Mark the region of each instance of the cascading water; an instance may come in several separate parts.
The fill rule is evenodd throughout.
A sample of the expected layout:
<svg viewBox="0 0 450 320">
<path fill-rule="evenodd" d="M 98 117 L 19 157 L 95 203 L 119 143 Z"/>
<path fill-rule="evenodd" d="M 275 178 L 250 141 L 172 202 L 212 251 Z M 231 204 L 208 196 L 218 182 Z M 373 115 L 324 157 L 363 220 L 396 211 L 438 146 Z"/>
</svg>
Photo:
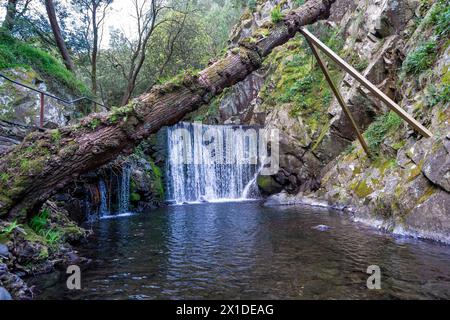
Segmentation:
<svg viewBox="0 0 450 320">
<path fill-rule="evenodd" d="M 168 129 L 168 168 L 167 177 L 168 200 L 178 204 L 194 202 L 213 201 L 232 201 L 248 199 L 257 193 L 250 191 L 255 189 L 248 184 L 255 184 L 258 165 L 258 146 L 254 128 L 250 127 L 221 125 L 215 126 L 187 123 L 180 123 Z"/>
<path fill-rule="evenodd" d="M 119 208 L 118 210 L 119 214 L 127 213 L 129 212 L 130 200 L 130 186 L 131 170 L 131 166 L 129 165 L 125 165 L 122 169 L 122 175 L 120 183 L 119 196 Z"/>
<path fill-rule="evenodd" d="M 107 200 L 107 190 L 106 185 L 103 179 L 102 178 L 99 182 L 99 183 L 100 201 L 101 199 L 99 213 L 100 217 L 102 217 L 108 215 L 109 215 L 108 205 Z"/>
</svg>

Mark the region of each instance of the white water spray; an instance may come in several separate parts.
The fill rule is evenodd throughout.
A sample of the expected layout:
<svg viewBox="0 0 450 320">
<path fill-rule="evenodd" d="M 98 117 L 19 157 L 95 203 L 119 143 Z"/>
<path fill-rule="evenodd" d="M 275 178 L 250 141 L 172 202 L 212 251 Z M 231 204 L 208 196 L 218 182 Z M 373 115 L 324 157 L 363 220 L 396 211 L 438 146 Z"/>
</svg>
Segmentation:
<svg viewBox="0 0 450 320">
<path fill-rule="evenodd" d="M 258 162 L 257 160 L 258 148 L 255 128 L 239 126 L 215 126 L 187 123 L 180 123 L 168 129 L 168 170 L 167 174 L 168 190 L 168 200 L 179 204 L 197 202 L 233 201 L 251 199 L 258 196 L 255 191 Z"/>
</svg>

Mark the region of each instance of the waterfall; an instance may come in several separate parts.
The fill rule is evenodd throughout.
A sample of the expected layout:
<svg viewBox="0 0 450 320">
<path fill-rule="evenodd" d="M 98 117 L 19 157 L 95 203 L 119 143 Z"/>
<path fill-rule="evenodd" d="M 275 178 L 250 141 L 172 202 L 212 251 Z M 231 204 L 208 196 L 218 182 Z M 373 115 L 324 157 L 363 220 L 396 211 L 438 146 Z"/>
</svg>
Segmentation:
<svg viewBox="0 0 450 320">
<path fill-rule="evenodd" d="M 109 215 L 108 205 L 107 200 L 107 190 L 106 185 L 103 179 L 102 178 L 99 182 L 100 200 L 101 200 L 100 205 L 99 213 L 100 217 L 102 217 L 108 215 Z"/>
<path fill-rule="evenodd" d="M 129 211 L 130 199 L 130 186 L 131 170 L 131 166 L 127 164 L 123 166 L 122 170 L 122 174 L 119 189 L 119 207 L 118 212 L 119 214 L 128 213 Z"/>
<path fill-rule="evenodd" d="M 168 200 L 178 204 L 194 202 L 215 201 L 233 201 L 246 199 L 253 194 L 249 191 L 254 187 L 250 186 L 255 184 L 258 164 L 258 148 L 255 128 L 247 126 L 235 126 L 221 125 L 215 126 L 187 123 L 180 123 L 169 128 L 167 138 L 168 147 L 167 178 Z"/>
</svg>

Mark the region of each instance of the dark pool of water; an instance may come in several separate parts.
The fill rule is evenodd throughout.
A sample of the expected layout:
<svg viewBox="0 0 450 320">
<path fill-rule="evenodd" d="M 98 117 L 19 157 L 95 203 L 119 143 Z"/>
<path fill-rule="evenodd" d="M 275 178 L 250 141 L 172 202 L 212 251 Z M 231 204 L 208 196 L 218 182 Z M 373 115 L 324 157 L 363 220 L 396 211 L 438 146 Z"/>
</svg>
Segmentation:
<svg viewBox="0 0 450 320">
<path fill-rule="evenodd" d="M 306 207 L 263 207 L 257 202 L 173 206 L 145 214 L 99 221 L 92 226 L 96 236 L 80 250 L 82 254 L 93 259 L 93 264 L 87 269 L 82 271 L 82 290 L 70 291 L 65 288 L 66 275 L 55 273 L 35 278 L 31 281 L 42 291 L 38 298 L 45 299 L 262 299 L 375 299 L 450 298 L 450 247 L 430 242 L 396 237 L 350 221 L 346 216 L 329 210 Z M 381 269 L 381 290 L 368 290 L 366 284 L 367 277 L 366 270 L 369 265 L 378 265 Z M 314 228 L 319 225 L 325 225 L 330 228 Z"/>
</svg>

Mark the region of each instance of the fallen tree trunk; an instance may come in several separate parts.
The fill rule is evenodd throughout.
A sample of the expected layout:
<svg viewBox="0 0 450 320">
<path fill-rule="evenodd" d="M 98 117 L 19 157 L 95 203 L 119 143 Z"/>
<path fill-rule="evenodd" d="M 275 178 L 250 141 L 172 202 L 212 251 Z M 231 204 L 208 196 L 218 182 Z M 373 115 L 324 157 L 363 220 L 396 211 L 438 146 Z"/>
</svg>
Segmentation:
<svg viewBox="0 0 450 320">
<path fill-rule="evenodd" d="M 170 125 L 179 121 L 183 116 L 209 101 L 224 89 L 244 79 L 252 72 L 260 67 L 263 59 L 276 47 L 285 43 L 294 36 L 301 26 L 313 23 L 319 19 L 328 17 L 330 7 L 334 0 L 311 0 L 299 8 L 288 13 L 280 23 L 267 26 L 270 35 L 264 36 L 257 32 L 252 37 L 244 39 L 237 48 L 231 49 L 225 57 L 197 74 L 186 74 L 183 80 L 171 82 L 162 86 L 155 87 L 126 106 L 114 109 L 110 113 L 95 114 L 83 119 L 80 124 L 50 131 L 33 133 L 26 137 L 24 141 L 0 160 L 0 216 L 22 220 L 36 212 L 45 200 L 66 186 L 80 175 L 107 163 L 122 153 L 130 153 L 139 142 L 166 125 Z"/>
</svg>

